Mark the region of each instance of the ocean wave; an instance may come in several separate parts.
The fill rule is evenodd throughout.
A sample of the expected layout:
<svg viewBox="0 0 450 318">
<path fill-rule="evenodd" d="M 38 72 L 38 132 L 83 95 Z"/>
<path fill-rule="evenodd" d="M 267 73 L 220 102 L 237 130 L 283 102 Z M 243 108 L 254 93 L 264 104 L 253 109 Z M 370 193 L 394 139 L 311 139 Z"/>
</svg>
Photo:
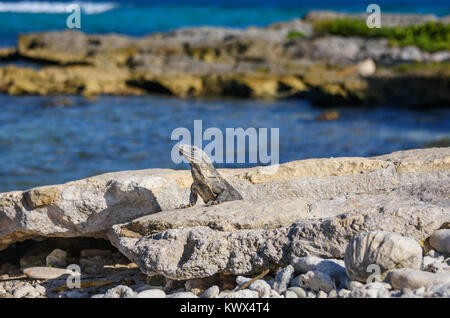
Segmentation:
<svg viewBox="0 0 450 318">
<path fill-rule="evenodd" d="M 96 14 L 105 12 L 113 9 L 117 7 L 116 3 L 106 2 L 101 3 L 87 2 L 55 2 L 33 1 L 22 1 L 18 2 L 0 2 L 0 12 L 28 13 L 66 13 L 68 5 L 75 3 L 80 5 L 82 12 L 86 14 Z"/>
</svg>

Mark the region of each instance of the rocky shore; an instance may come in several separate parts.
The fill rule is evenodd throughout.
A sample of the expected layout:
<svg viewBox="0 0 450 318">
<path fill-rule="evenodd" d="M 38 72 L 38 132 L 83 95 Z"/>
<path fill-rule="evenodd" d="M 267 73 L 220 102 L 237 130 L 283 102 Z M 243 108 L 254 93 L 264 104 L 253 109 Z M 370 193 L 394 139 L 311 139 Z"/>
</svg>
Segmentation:
<svg viewBox="0 0 450 318">
<path fill-rule="evenodd" d="M 323 21 L 365 21 L 365 15 L 347 15 L 330 12 L 311 12 L 305 18 L 271 25 L 261 28 L 232 29 L 213 27 L 188 28 L 136 38 L 113 34 L 103 35 L 88 35 L 78 31 L 48 32 L 19 36 L 17 47 L 0 49 L 0 57 L 7 65 L 0 68 L 0 92 L 15 95 L 37 94 L 45 96 L 49 95 L 82 94 L 89 97 L 105 94 L 121 95 L 157 93 L 183 97 L 224 96 L 273 99 L 299 97 L 308 99 L 318 104 L 398 104 L 416 107 L 448 106 L 449 97 L 448 82 L 450 77 L 448 39 L 448 17 L 438 18 L 432 15 L 382 15 L 382 25 L 387 27 L 396 26 L 403 29 L 412 26 L 440 29 L 444 37 L 442 46 L 431 45 L 419 46 L 426 40 L 410 44 L 379 36 L 349 35 L 343 31 L 331 29 L 324 33 Z M 32 67 L 17 66 L 16 60 L 31 63 Z M 437 32 L 433 29 L 428 31 L 431 35 Z M 415 30 L 401 29 L 408 33 Z M 436 43 L 431 37 L 429 43 Z"/>
<path fill-rule="evenodd" d="M 244 200 L 227 202 L 209 208 L 202 204 L 181 210 L 176 208 L 187 201 L 192 178 L 189 171 L 158 169 L 110 173 L 68 183 L 0 194 L 0 297 L 92 297 L 99 298 L 140 297 L 193 297 L 261 298 L 270 297 L 302 298 L 395 297 L 450 297 L 450 148 L 430 148 L 404 151 L 371 158 L 329 158 L 295 161 L 281 164 L 275 174 L 267 174 L 264 167 L 241 169 L 220 169 L 221 174 L 243 195 Z M 69 288 L 66 284 L 67 277 L 75 274 L 65 267 L 71 264 L 79 265 L 80 288 Z"/>
</svg>

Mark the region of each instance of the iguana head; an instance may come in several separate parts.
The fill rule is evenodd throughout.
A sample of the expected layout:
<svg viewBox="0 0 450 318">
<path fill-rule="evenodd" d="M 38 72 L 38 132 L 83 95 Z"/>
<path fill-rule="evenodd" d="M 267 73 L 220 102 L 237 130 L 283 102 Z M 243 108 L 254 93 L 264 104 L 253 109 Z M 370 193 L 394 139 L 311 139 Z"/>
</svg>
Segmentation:
<svg viewBox="0 0 450 318">
<path fill-rule="evenodd" d="M 182 144 L 178 146 L 179 153 L 190 163 L 192 167 L 197 166 L 203 168 L 208 168 L 212 166 L 212 162 L 208 155 L 204 152 L 198 147 L 194 145 L 192 146 L 186 144 Z"/>
</svg>

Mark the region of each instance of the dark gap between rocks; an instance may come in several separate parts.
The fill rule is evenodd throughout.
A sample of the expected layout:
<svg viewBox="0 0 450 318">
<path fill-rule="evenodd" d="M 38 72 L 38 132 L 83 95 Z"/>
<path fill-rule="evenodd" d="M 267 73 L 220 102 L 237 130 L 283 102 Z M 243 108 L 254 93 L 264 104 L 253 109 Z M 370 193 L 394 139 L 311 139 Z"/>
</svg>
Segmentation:
<svg viewBox="0 0 450 318">
<path fill-rule="evenodd" d="M 79 258 L 82 250 L 90 249 L 107 250 L 111 251 L 111 253 L 117 253 L 119 252 L 108 240 L 91 238 L 48 238 L 41 241 L 30 240 L 14 243 L 6 249 L 0 252 L 0 271 L 4 263 L 9 263 L 16 266 L 21 266 L 20 260 L 24 257 L 31 257 L 50 253 L 55 249 L 60 249 L 66 251 L 69 257 Z"/>
</svg>

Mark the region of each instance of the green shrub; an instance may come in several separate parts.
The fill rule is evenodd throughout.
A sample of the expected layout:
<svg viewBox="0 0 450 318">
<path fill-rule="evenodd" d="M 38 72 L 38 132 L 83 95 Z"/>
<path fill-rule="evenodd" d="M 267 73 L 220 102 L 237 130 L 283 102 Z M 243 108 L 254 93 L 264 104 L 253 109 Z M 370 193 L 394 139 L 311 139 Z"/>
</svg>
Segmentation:
<svg viewBox="0 0 450 318">
<path fill-rule="evenodd" d="M 401 46 L 414 45 L 425 51 L 432 52 L 443 50 L 450 50 L 450 25 L 439 22 L 429 22 L 419 25 L 373 28 L 368 28 L 365 21 L 356 19 L 343 18 L 339 19 L 318 21 L 314 23 L 315 32 L 320 35 L 327 34 L 346 36 L 357 36 L 383 38 L 387 38 L 392 45 L 397 45 Z"/>
<path fill-rule="evenodd" d="M 286 37 L 289 41 L 290 40 L 297 38 L 302 38 L 307 37 L 302 33 L 300 32 L 295 30 L 291 30 L 291 32 L 290 30 Z"/>
</svg>

